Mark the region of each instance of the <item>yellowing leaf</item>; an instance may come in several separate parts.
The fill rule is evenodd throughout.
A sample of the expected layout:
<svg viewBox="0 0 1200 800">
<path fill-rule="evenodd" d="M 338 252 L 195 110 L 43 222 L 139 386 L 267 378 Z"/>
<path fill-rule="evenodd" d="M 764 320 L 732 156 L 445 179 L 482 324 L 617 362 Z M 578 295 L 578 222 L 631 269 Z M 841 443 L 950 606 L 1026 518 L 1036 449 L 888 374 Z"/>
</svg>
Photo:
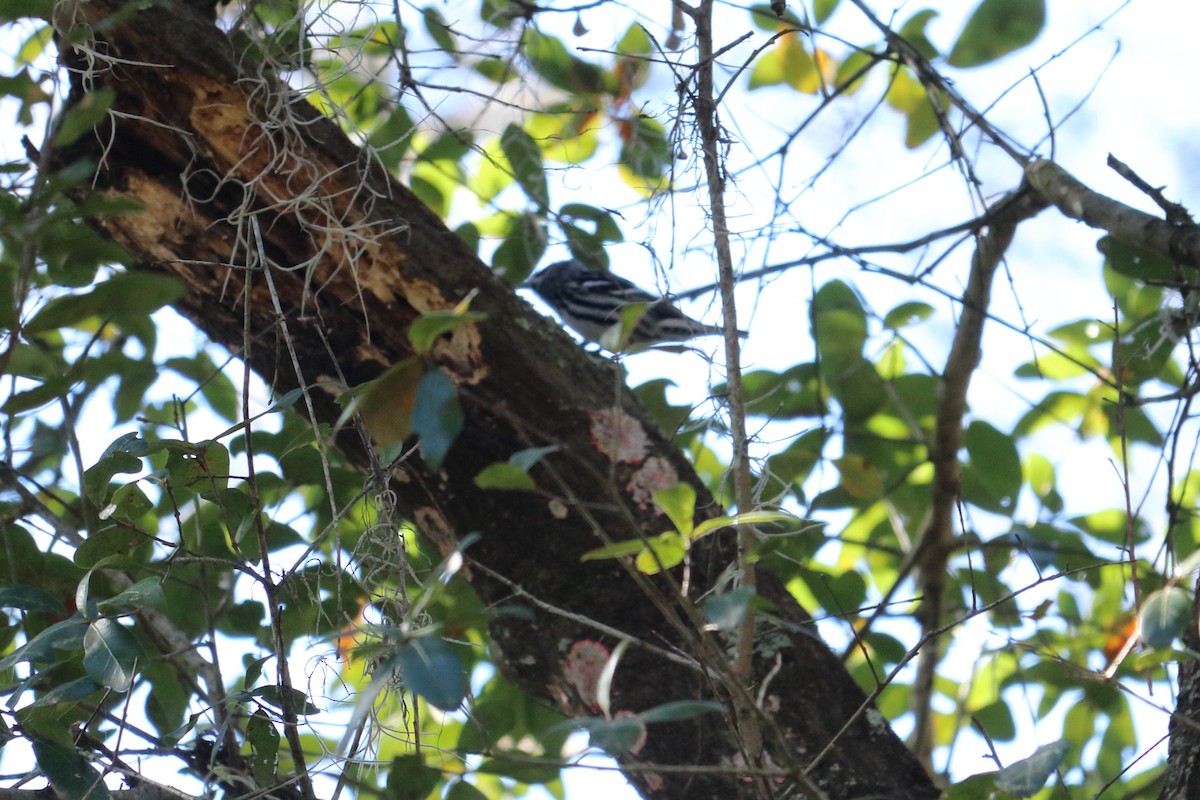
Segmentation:
<svg viewBox="0 0 1200 800">
<path fill-rule="evenodd" d="M 654 492 L 653 497 L 655 504 L 665 513 L 675 526 L 677 531 L 683 535 L 688 536 L 692 535 L 696 496 L 695 489 L 688 483 L 680 482 L 671 486 Z"/>
<path fill-rule="evenodd" d="M 395 364 L 373 381 L 364 390 L 358 402 L 357 409 L 370 435 L 381 445 L 401 443 L 412 434 L 412 414 L 417 391 L 423 372 L 423 364 L 419 358 L 413 357 Z"/>
</svg>

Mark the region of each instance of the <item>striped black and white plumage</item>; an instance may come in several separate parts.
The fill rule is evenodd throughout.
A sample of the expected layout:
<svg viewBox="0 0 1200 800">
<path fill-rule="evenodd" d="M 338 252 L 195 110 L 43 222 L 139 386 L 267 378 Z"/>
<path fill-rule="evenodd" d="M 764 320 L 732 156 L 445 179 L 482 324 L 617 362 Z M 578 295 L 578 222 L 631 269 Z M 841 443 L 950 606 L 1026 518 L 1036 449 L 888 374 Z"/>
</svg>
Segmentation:
<svg viewBox="0 0 1200 800">
<path fill-rule="evenodd" d="M 590 269 L 576 259 L 552 264 L 528 280 L 524 285 L 532 289 L 572 327 L 587 339 L 607 347 L 614 342 L 604 335 L 621 321 L 621 310 L 633 304 L 645 304 L 645 311 L 631 332 L 625 346 L 635 349 L 667 342 L 678 342 L 709 335 L 723 335 L 722 327 L 706 325 L 688 317 L 665 299 L 651 294 L 625 279 L 606 271 Z"/>
</svg>

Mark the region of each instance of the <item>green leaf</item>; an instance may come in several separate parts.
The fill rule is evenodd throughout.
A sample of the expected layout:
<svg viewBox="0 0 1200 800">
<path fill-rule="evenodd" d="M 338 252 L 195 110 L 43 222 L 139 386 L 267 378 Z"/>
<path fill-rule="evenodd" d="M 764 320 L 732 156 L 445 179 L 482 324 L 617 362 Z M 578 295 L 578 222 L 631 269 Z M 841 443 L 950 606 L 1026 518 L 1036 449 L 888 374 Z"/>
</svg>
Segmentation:
<svg viewBox="0 0 1200 800">
<path fill-rule="evenodd" d="M 101 775 L 81 753 L 72 746 L 31 734 L 30 739 L 39 770 L 48 778 L 57 795 L 64 800 L 109 800 L 110 794 Z"/>
<path fill-rule="evenodd" d="M 70 706 L 91 696 L 104 688 L 90 677 L 84 676 L 58 685 L 39 696 L 35 703 L 37 707 Z"/>
<path fill-rule="evenodd" d="M 127 557 L 132 555 L 140 548 L 144 547 L 148 550 L 153 538 L 148 534 L 126 528 L 110 527 L 93 533 L 76 549 L 73 559 L 76 565 L 85 569 L 90 569 L 112 556 Z M 109 564 L 114 567 L 118 564 Z"/>
<path fill-rule="evenodd" d="M 962 494 L 964 500 L 987 510 L 1002 514 L 1011 514 L 1015 509 L 1016 499 L 1022 485 L 1023 472 L 1018 452 L 1013 437 L 1000 431 L 988 423 L 981 420 L 973 420 L 964 435 L 964 444 L 970 457 L 969 463 L 964 464 Z"/>
<path fill-rule="evenodd" d="M 586 726 L 589 736 L 589 744 L 613 755 L 634 752 L 644 743 L 646 736 L 645 724 L 636 716 L 627 716 L 623 715 L 612 719 L 591 718 Z"/>
<path fill-rule="evenodd" d="M 83 640 L 89 625 L 77 616 L 54 624 L 38 633 L 24 645 L 20 647 L 0 660 L 0 671 L 8 670 L 24 661 L 36 664 L 52 663 L 58 660 L 58 651 L 66 652 L 75 651 L 82 647 Z"/>
<path fill-rule="evenodd" d="M 230 475 L 230 454 L 226 446 L 210 439 L 196 443 L 184 442 L 168 442 L 167 472 L 176 487 L 186 488 L 198 494 L 221 490 L 228 487 Z"/>
<path fill-rule="evenodd" d="M 11 22 L 26 18 L 42 19 L 48 22 L 52 19 L 54 0 L 0 0 L 0 22 Z"/>
<path fill-rule="evenodd" d="M 926 303 L 920 302 L 906 302 L 897 306 L 887 313 L 883 322 L 884 327 L 890 330 L 899 330 L 930 318 L 934 312 L 933 307 Z"/>
<path fill-rule="evenodd" d="M 835 73 L 833 81 L 834 87 L 841 90 L 843 94 L 854 94 L 865 85 L 866 78 L 872 68 L 881 61 L 868 51 L 854 50 L 840 65 Z"/>
<path fill-rule="evenodd" d="M 160 274 L 122 272 L 97 285 L 88 293 L 53 298 L 24 326 L 27 333 L 38 333 L 75 325 L 94 317 L 120 319 L 140 315 L 144 316 L 183 297 L 187 290 L 177 279 Z"/>
<path fill-rule="evenodd" d="M 773 419 L 788 419 L 822 416 L 828 412 L 824 388 L 821 384 L 817 363 L 805 362 L 796 364 L 781 372 L 766 370 L 756 370 L 746 373 L 743 377 L 744 395 L 747 399 L 748 413 L 767 416 Z M 712 391 L 719 396 L 725 392 L 725 384 L 718 384 Z"/>
<path fill-rule="evenodd" d="M 782 15 L 776 14 L 769 4 L 754 4 L 749 10 L 753 24 L 759 29 L 769 33 L 773 33 L 782 29 L 806 27 L 791 9 L 785 9 Z M 831 13 L 836 4 L 837 0 L 817 0 L 817 4 L 827 9 Z"/>
<path fill-rule="evenodd" d="M 833 13 L 841 0 L 813 0 L 814 18 L 818 25 L 824 23 Z"/>
<path fill-rule="evenodd" d="M 20 585 L 0 589 L 0 608 L 9 608 L 51 614 L 62 614 L 65 609 L 60 599 L 40 587 Z"/>
<path fill-rule="evenodd" d="M 55 135 L 55 146 L 65 147 L 77 141 L 81 136 L 97 127 L 106 117 L 115 99 L 115 91 L 106 88 L 86 93 L 80 100 L 68 108 L 62 117 Z"/>
<path fill-rule="evenodd" d="M 548 446 L 529 448 L 518 451 L 508 458 L 508 462 L 514 466 L 526 471 L 530 469 L 545 456 L 561 449 L 560 445 L 550 445 Z"/>
<path fill-rule="evenodd" d="M 686 700 L 666 703 L 643 712 L 638 716 L 646 723 L 672 722 L 692 719 L 710 713 L 725 713 L 726 709 L 720 703 L 713 701 L 694 701 Z"/>
<path fill-rule="evenodd" d="M 812 331 L 818 350 L 824 358 L 843 361 L 849 356 L 861 355 L 868 333 L 867 318 L 860 299 L 855 291 L 847 284 L 839 280 L 834 280 L 823 285 L 814 296 L 809 308 Z"/>
<path fill-rule="evenodd" d="M 612 213 L 603 209 L 580 203 L 567 203 L 559 209 L 558 221 L 573 256 L 590 267 L 598 269 L 607 269 L 609 261 L 605 245 L 623 241 L 624 236 Z M 582 224 L 588 225 L 592 230 L 585 230 Z"/>
<path fill-rule="evenodd" d="M 1160 313 L 1164 303 L 1164 288 L 1156 285 L 1148 286 L 1142 281 L 1118 272 L 1107 259 L 1104 266 L 1104 276 L 1105 286 L 1113 297 L 1121 313 L 1126 320 L 1141 320 Z M 1128 334 L 1129 325 L 1127 321 L 1123 326 Z"/>
<path fill-rule="evenodd" d="M 41 407 L 64 396 L 70 388 L 72 381 L 64 378 L 55 378 L 28 390 L 13 393 L 0 407 L 0 411 L 10 416 L 15 416 Z"/>
<path fill-rule="evenodd" d="M 1047 780 L 1062 763 L 1071 747 L 1067 740 L 1063 739 L 1040 747 L 1028 758 L 1017 762 L 997 772 L 995 782 L 996 788 L 1010 793 L 1019 798 L 1029 797 L 1041 789 Z"/>
<path fill-rule="evenodd" d="M 251 748 L 250 764 L 256 781 L 260 786 L 271 786 L 276 784 L 276 766 L 280 740 L 280 734 L 264 710 L 258 709 L 250 717 L 246 725 L 246 742 Z"/>
<path fill-rule="evenodd" d="M 485 468 L 475 479 L 476 485 L 484 489 L 521 490 L 530 491 L 536 490 L 536 484 L 527 472 L 547 454 L 559 450 L 560 446 L 546 446 L 517 451 L 505 462 L 496 462 Z"/>
<path fill-rule="evenodd" d="M 1093 537 L 1118 546 L 1126 546 L 1128 534 L 1127 515 L 1123 509 L 1112 508 L 1074 517 L 1067 521 Z M 1133 539 L 1135 543 L 1145 543 L 1150 536 L 1145 521 L 1140 518 L 1135 518 L 1133 528 Z"/>
<path fill-rule="evenodd" d="M 405 108 L 398 104 L 389 110 L 383 121 L 370 132 L 367 142 L 391 172 L 397 170 L 413 144 L 416 127 Z"/>
<path fill-rule="evenodd" d="M 173 731 L 184 723 L 187 707 L 190 697 L 190 688 L 185 690 L 180 676 L 171 665 L 164 661 L 151 660 L 142 671 L 142 678 L 149 682 L 150 690 L 146 692 L 145 713 L 152 724 L 162 733 Z"/>
<path fill-rule="evenodd" d="M 709 519 L 697 525 L 691 535 L 692 540 L 697 539 L 715 530 L 745 524 L 753 525 L 771 523 L 788 523 L 798 525 L 800 530 L 819 529 L 824 523 L 811 524 L 787 512 L 781 511 L 767 511 L 763 510 L 728 516 L 721 516 Z"/>
<path fill-rule="evenodd" d="M 407 688 L 422 697 L 432 705 L 444 711 L 452 711 L 458 708 L 466 696 L 467 688 L 467 676 L 461 661 L 452 648 L 439 638 L 427 636 L 414 639 L 398 648 L 395 657 Z"/>
<path fill-rule="evenodd" d="M 154 508 L 153 504 L 136 482 L 119 487 L 114 493 L 109 504 L 99 511 L 98 516 L 100 520 L 116 520 L 135 526 L 139 519 Z"/>
<path fill-rule="evenodd" d="M 951 66 L 966 68 L 983 65 L 1030 44 L 1041 32 L 1045 23 L 1045 0 L 982 0 L 971 15 L 946 60 Z"/>
<path fill-rule="evenodd" d="M 534 71 L 552 85 L 573 94 L 598 94 L 606 89 L 604 72 L 597 66 L 570 55 L 562 42 L 531 27 L 526 34 L 526 54 Z"/>
<path fill-rule="evenodd" d="M 487 318 L 486 312 L 452 311 L 428 312 L 417 318 L 410 326 L 408 334 L 416 353 L 422 355 L 429 353 L 439 338 L 458 329 L 481 321 Z"/>
<path fill-rule="evenodd" d="M 710 623 L 719 630 L 728 631 L 736 630 L 744 619 L 754 593 L 751 589 L 744 587 L 738 587 L 728 592 L 709 596 L 704 603 L 705 613 Z"/>
<path fill-rule="evenodd" d="M 439 369 L 431 368 L 426 372 L 417 388 L 412 413 L 412 426 L 414 433 L 419 434 L 422 457 L 432 470 L 439 469 L 451 445 L 463 426 L 464 420 L 455 385 L 452 379 Z"/>
<path fill-rule="evenodd" d="M 899 36 L 903 38 L 926 59 L 935 59 L 939 54 L 938 50 L 927 37 L 926 29 L 930 21 L 939 16 L 938 12 L 931 9 L 922 9 L 908 19 L 898 31 Z"/>
<path fill-rule="evenodd" d="M 1157 649 L 1169 647 L 1174 640 L 1182 634 L 1190 622 L 1192 603 L 1187 592 L 1176 586 L 1168 586 L 1161 590 L 1154 592 L 1144 599 L 1139 615 L 1140 638 L 1148 647 Z"/>
<path fill-rule="evenodd" d="M 655 491 L 653 495 L 654 502 L 668 517 L 674 525 L 677 531 L 685 537 L 690 537 L 693 533 L 696 496 L 695 489 L 689 484 L 682 481 L 669 487 Z"/>
<path fill-rule="evenodd" d="M 612 325 L 600 335 L 598 342 L 602 347 L 612 353 L 635 352 L 644 345 L 636 344 L 630 345 L 630 338 L 647 311 L 650 304 L 645 302 L 630 302 L 622 306 L 620 310 L 620 321 Z"/>
<path fill-rule="evenodd" d="M 201 352 L 194 356 L 169 358 L 163 363 L 163 367 L 176 372 L 197 383 L 203 397 L 215 411 L 227 420 L 239 419 L 241 411 L 239 390 L 207 353 Z"/>
<path fill-rule="evenodd" d="M 1097 243 L 1097 247 L 1106 257 L 1106 264 L 1119 274 L 1142 281 L 1177 282 L 1180 277 L 1179 270 L 1168 256 L 1146 250 L 1128 242 L 1111 236 L 1105 236 Z"/>
<path fill-rule="evenodd" d="M 560 776 L 559 768 L 536 763 L 529 763 L 526 756 L 522 753 L 520 758 L 508 759 L 501 757 L 487 759 L 478 767 L 477 772 L 486 775 L 493 774 L 512 778 L 522 783 L 529 784 L 544 784 L 557 780 Z"/>
<path fill-rule="evenodd" d="M 645 541 L 639 540 L 629 540 L 615 543 L 586 552 L 581 558 L 581 561 L 597 560 L 636 555 L 635 565 L 646 574 L 657 574 L 662 569 L 670 569 L 682 562 L 686 552 L 687 540 L 674 531 L 668 531 Z"/>
<path fill-rule="evenodd" d="M 665 129 L 659 122 L 652 117 L 639 114 L 628 121 L 624 128 L 623 143 L 619 157 L 620 164 L 626 168 L 635 180 L 631 184 L 638 188 L 648 185 L 652 188 L 658 185 L 665 176 L 672 162 L 671 152 Z"/>
<path fill-rule="evenodd" d="M 515 123 L 510 123 L 501 134 L 501 148 L 507 158 L 512 169 L 514 178 L 527 196 L 536 203 L 539 209 L 547 209 L 549 205 L 549 193 L 541 151 L 538 145 L 528 133 Z"/>
<path fill-rule="evenodd" d="M 511 221 L 507 232 L 492 258 L 492 266 L 508 284 L 515 286 L 528 278 L 546 250 L 546 227 L 543 220 L 539 215 L 524 213 L 515 216 L 506 215 Z"/>
<path fill-rule="evenodd" d="M 442 51 L 449 54 L 454 54 L 458 50 L 455 36 L 441 13 L 436 7 L 427 6 L 421 9 L 424 25 L 430 36 Z"/>
<path fill-rule="evenodd" d="M 445 796 L 445 800 L 488 800 L 488 796 L 482 792 L 477 788 L 464 780 L 459 780 L 452 785 Z"/>
<path fill-rule="evenodd" d="M 632 555 L 642 552 L 646 546 L 641 540 L 635 539 L 618 542 L 585 552 L 581 557 L 580 561 L 600 560 Z"/>
<path fill-rule="evenodd" d="M 504 462 L 496 462 L 484 468 L 474 479 L 475 485 L 481 489 L 531 491 L 537 490 L 536 484 L 528 472 L 510 463 Z"/>
<path fill-rule="evenodd" d="M 294 710 L 298 714 L 309 716 L 319 714 L 321 709 L 309 700 L 308 696 L 301 690 L 291 687 L 283 687 L 276 684 L 270 684 L 258 687 L 249 692 L 250 695 L 261 699 L 280 710 L 284 709 L 283 700 L 285 693 L 289 696 Z"/>
<path fill-rule="evenodd" d="M 391 763 L 387 778 L 387 792 L 382 796 L 388 800 L 425 800 L 442 781 L 442 774 L 439 770 L 424 763 L 424 757 L 418 754 L 396 756 Z"/>
<path fill-rule="evenodd" d="M 150 607 L 156 608 L 162 605 L 165 598 L 159 578 L 146 578 L 134 584 L 108 600 L 100 601 L 97 605 L 100 611 L 104 613 L 110 613 L 126 609 L 134 609 Z"/>
<path fill-rule="evenodd" d="M 84 666 L 95 681 L 118 692 L 126 692 L 132 685 L 138 660 L 145 662 L 146 655 L 136 638 L 123 626 L 111 619 L 99 619 L 90 624 L 84 636 Z"/>
<path fill-rule="evenodd" d="M 1036 360 L 1022 364 L 1013 372 L 1017 378 L 1058 381 L 1099 372 L 1102 368 L 1098 361 L 1085 352 L 1067 353 L 1053 352 L 1037 356 Z"/>
<path fill-rule="evenodd" d="M 673 568 L 681 563 L 686 555 L 686 540 L 676 532 L 666 532 L 650 539 L 648 547 L 643 549 L 635 559 L 635 564 L 640 571 L 648 575 L 658 574 L 662 570 Z"/>
</svg>

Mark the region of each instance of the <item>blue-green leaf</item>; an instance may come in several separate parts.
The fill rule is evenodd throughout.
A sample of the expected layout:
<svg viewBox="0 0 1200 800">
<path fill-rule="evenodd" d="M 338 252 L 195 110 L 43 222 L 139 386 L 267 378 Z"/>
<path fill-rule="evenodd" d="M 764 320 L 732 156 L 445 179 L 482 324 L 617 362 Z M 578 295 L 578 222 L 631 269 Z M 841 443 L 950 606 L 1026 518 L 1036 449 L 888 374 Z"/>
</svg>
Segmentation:
<svg viewBox="0 0 1200 800">
<path fill-rule="evenodd" d="M 464 419 L 454 383 L 445 373 L 437 369 L 430 369 L 425 374 L 417 388 L 412 414 L 412 430 L 419 435 L 422 457 L 431 469 L 439 469 L 451 445 L 463 426 Z"/>
<path fill-rule="evenodd" d="M 1139 615 L 1140 638 L 1149 648 L 1168 648 L 1174 640 L 1183 633 L 1190 621 L 1192 604 L 1187 592 L 1177 586 L 1169 586 L 1151 594 L 1144 599 Z"/>
<path fill-rule="evenodd" d="M 467 676 L 461 660 L 449 645 L 436 637 L 421 637 L 402 645 L 396 652 L 395 657 L 407 688 L 419 695 L 432 705 L 445 711 L 452 711 L 462 703 L 467 691 Z"/>
<path fill-rule="evenodd" d="M 1038 748 L 1033 755 L 1028 758 L 1015 763 L 997 773 L 995 784 L 998 789 L 1008 792 L 1019 798 L 1028 797 L 1040 790 L 1050 776 L 1062 763 L 1070 749 L 1070 743 L 1064 739 Z"/>
<path fill-rule="evenodd" d="M 114 620 L 103 618 L 91 623 L 84 636 L 84 666 L 95 681 L 118 692 L 125 692 L 132 686 L 137 661 L 145 659 L 145 653 L 135 637 L 121 625 Z"/>
</svg>

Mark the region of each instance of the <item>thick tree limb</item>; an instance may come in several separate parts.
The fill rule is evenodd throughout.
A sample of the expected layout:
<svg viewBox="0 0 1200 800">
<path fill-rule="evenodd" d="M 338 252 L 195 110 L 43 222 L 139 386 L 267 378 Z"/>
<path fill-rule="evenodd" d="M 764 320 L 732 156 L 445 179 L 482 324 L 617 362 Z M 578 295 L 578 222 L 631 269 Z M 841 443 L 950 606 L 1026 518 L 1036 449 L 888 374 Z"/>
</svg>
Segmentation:
<svg viewBox="0 0 1200 800">
<path fill-rule="evenodd" d="M 1035 160 L 1026 167 L 1026 178 L 1030 186 L 1065 215 L 1081 221 L 1094 228 L 1101 229 L 1118 238 L 1147 250 L 1169 256 L 1180 265 L 1200 268 L 1200 226 L 1173 224 L 1131 207 L 1091 190 L 1056 164 L 1048 160 Z"/>
</svg>

